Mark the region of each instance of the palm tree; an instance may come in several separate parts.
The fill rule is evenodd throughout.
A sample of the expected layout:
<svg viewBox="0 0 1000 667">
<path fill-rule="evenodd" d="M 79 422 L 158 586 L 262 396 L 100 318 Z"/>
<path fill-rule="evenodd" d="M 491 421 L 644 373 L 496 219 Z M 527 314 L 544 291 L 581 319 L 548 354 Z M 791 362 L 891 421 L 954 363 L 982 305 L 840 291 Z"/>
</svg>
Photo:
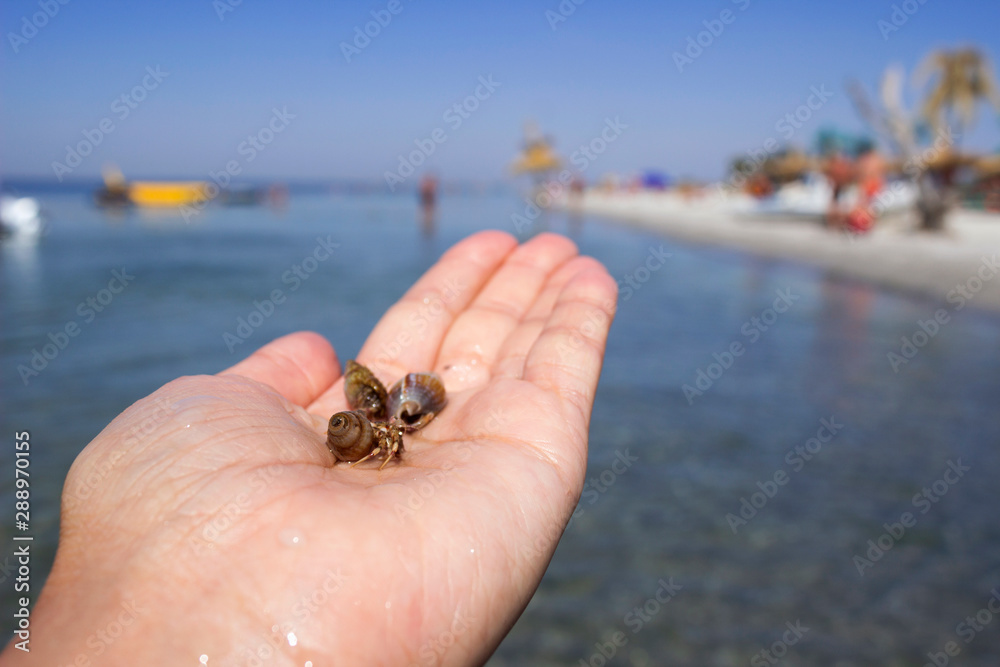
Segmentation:
<svg viewBox="0 0 1000 667">
<path fill-rule="evenodd" d="M 982 100 L 988 101 L 1000 113 L 1000 93 L 994 80 L 989 61 L 976 49 L 968 48 L 951 52 L 945 51 L 935 51 L 929 54 L 914 73 L 914 81 L 919 88 L 925 85 L 930 77 L 937 76 L 935 84 L 928 92 L 922 108 L 922 114 L 936 132 L 940 132 L 947 118 L 957 116 L 957 126 L 961 131 L 973 124 L 977 105 Z"/>
<path fill-rule="evenodd" d="M 944 138 L 944 148 L 917 162 L 921 169 L 917 177 L 920 194 L 918 201 L 922 230 L 937 231 L 943 229 L 945 213 L 958 201 L 953 179 L 957 170 L 973 161 L 972 156 L 962 156 L 952 149 L 954 133 L 960 139 L 975 120 L 977 106 L 982 101 L 988 101 L 1000 114 L 1000 95 L 988 59 L 973 47 L 951 51 L 935 51 L 929 54 L 914 73 L 914 83 L 921 88 L 933 78 L 933 83 L 926 94 L 920 114 L 933 130 L 938 141 Z"/>
<path fill-rule="evenodd" d="M 870 102 L 861 85 L 855 81 L 848 83 L 848 91 L 858 112 L 897 152 L 905 171 L 914 178 L 918 191 L 917 207 L 922 231 L 941 231 L 944 227 L 946 214 L 958 199 L 952 178 L 957 168 L 975 162 L 973 156 L 961 156 L 951 150 L 951 128 L 960 135 L 974 122 L 976 107 L 981 100 L 989 101 L 1000 113 L 1000 96 L 988 59 L 974 48 L 932 52 L 916 70 L 914 83 L 923 86 L 936 76 L 920 112 L 914 116 L 903 105 L 903 72 L 893 66 L 886 70 L 881 85 L 882 110 L 876 109 Z M 938 134 L 938 146 L 922 151 L 918 147 L 916 128 L 920 117 Z M 949 118 L 954 122 L 946 125 Z"/>
</svg>

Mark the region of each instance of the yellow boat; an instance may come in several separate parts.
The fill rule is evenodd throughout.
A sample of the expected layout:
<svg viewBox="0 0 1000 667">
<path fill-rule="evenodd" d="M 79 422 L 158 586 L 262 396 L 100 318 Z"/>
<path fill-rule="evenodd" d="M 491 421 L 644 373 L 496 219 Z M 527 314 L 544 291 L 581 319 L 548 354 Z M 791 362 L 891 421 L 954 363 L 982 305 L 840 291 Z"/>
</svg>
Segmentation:
<svg viewBox="0 0 1000 667">
<path fill-rule="evenodd" d="M 198 204 L 209 200 L 211 196 L 208 189 L 210 183 L 203 181 L 140 181 L 128 182 L 117 168 L 109 167 L 104 170 L 105 187 L 98 191 L 96 195 L 97 202 L 102 205 L 117 205 L 130 204 L 141 207 L 153 207 L 157 208 L 176 207 Z"/>
<path fill-rule="evenodd" d="M 140 181 L 127 184 L 127 197 L 134 205 L 144 207 L 176 207 L 201 203 L 209 199 L 207 188 L 208 183 L 203 181 L 177 182 Z"/>
</svg>

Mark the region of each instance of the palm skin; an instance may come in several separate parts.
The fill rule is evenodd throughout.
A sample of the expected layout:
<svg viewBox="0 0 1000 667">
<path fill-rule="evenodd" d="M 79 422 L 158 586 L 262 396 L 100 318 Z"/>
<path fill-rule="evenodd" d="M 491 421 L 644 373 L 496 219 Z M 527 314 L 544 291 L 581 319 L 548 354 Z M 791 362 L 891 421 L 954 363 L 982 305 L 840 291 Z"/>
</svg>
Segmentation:
<svg viewBox="0 0 1000 667">
<path fill-rule="evenodd" d="M 276 340 L 220 375 L 180 378 L 132 406 L 110 424 L 78 457 L 67 478 L 59 553 L 52 574 L 35 609 L 32 662 L 64 665 L 84 655 L 95 664 L 256 664 L 294 665 L 451 665 L 483 663 L 499 643 L 535 591 L 581 491 L 585 472 L 588 422 L 617 288 L 603 267 L 561 237 L 544 234 L 521 246 L 509 235 L 485 231 L 461 242 L 442 257 L 379 322 L 357 357 L 388 385 L 407 372 L 433 370 L 443 378 L 450 403 L 425 429 L 406 436 L 402 456 L 378 471 L 380 461 L 338 466 L 324 444 L 328 416 L 346 408 L 340 364 L 331 346 L 316 334 L 298 333 Z M 73 501 L 74 487 L 99 479 L 98 491 L 84 501 Z M 128 438 L 140 424 L 148 436 Z M 8 648 L 5 658 L 29 658 Z"/>
</svg>

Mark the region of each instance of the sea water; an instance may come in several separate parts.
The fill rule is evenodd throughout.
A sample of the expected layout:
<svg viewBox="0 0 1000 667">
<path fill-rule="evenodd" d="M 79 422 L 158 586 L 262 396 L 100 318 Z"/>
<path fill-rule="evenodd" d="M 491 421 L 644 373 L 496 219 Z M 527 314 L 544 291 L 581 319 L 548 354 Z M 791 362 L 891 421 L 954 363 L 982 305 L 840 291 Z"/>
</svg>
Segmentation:
<svg viewBox="0 0 1000 667">
<path fill-rule="evenodd" d="M 878 289 L 809 268 L 712 248 L 683 245 L 596 219 L 551 214 L 518 231 L 511 219 L 525 204 L 510 195 L 444 196 L 434 225 L 423 224 L 410 197 L 317 194 L 293 195 L 285 209 L 209 207 L 188 221 L 175 213 L 103 213 L 80 194 L 42 194 L 51 232 L 37 244 L 0 245 L 0 356 L 4 471 L 0 499 L 9 516 L 0 523 L 0 586 L 6 635 L 13 629 L 13 440 L 15 431 L 31 430 L 33 580 L 38 587 L 51 564 L 57 540 L 59 496 L 67 470 L 80 450 L 120 411 L 178 375 L 218 372 L 279 335 L 307 328 L 329 337 L 343 359 L 353 356 L 380 315 L 454 242 L 481 228 L 498 228 L 528 236 L 545 228 L 568 235 L 607 266 L 622 288 L 592 420 L 587 482 L 578 507 L 534 599 L 492 659 L 490 665 L 923 665 L 953 642 L 963 665 L 992 665 L 1000 651 L 1000 621 L 981 613 L 1000 584 L 1000 484 L 1000 419 L 1000 319 L 995 315 Z M 70 324 L 78 332 L 33 376 L 18 371 Z M 949 317 L 904 364 L 891 359 L 943 307 Z M 276 288 L 288 297 L 268 316 L 253 316 L 250 331 L 237 329 Z"/>
</svg>

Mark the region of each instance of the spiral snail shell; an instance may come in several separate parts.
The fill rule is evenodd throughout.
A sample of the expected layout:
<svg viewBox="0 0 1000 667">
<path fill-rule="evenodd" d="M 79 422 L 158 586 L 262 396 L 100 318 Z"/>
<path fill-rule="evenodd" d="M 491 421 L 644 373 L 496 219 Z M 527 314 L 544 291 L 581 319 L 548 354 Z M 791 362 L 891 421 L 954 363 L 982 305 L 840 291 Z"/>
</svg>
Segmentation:
<svg viewBox="0 0 1000 667">
<path fill-rule="evenodd" d="M 387 405 L 387 414 L 390 422 L 399 422 L 406 431 L 414 431 L 424 427 L 444 408 L 447 402 L 445 390 L 440 377 L 433 373 L 409 373 L 393 385 L 388 394 Z"/>
<path fill-rule="evenodd" d="M 356 411 L 345 411 L 334 414 L 329 420 L 327 438 L 327 446 L 337 459 L 341 461 L 352 462 L 358 461 L 369 455 L 377 443 L 376 434 L 372 424 L 363 413 Z"/>
<path fill-rule="evenodd" d="M 384 386 L 367 367 L 352 360 L 347 360 L 346 367 L 344 390 L 348 403 L 352 410 L 360 411 L 371 420 L 384 420 L 386 412 L 387 400 L 387 393 Z"/>
<path fill-rule="evenodd" d="M 439 377 L 432 373 L 410 373 L 394 384 L 391 391 L 387 392 L 382 384 L 369 369 L 353 360 L 347 360 L 344 389 L 351 410 L 335 413 L 328 422 L 327 445 L 337 460 L 355 464 L 379 456 L 383 457 L 382 468 L 393 458 L 399 456 L 403 448 L 403 433 L 420 429 L 428 423 L 444 408 L 447 401 L 444 387 Z"/>
</svg>

